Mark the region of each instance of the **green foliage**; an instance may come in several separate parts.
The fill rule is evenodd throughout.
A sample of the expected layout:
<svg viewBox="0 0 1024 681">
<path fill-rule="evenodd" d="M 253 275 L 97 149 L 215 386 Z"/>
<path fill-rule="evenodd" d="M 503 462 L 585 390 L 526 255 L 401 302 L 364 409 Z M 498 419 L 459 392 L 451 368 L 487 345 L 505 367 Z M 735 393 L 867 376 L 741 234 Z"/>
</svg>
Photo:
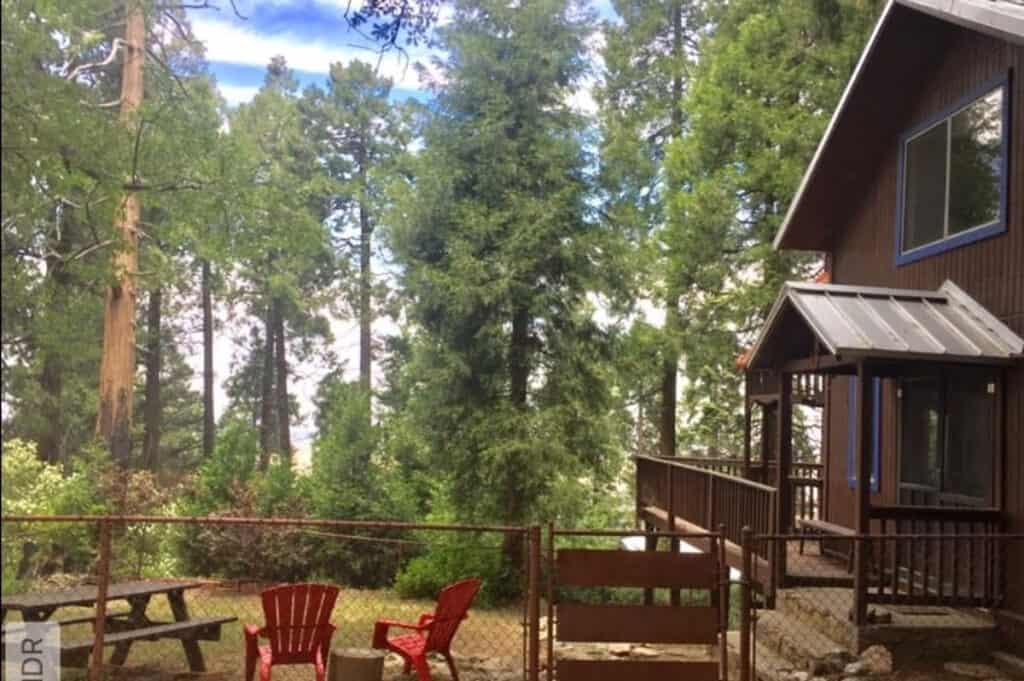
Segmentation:
<svg viewBox="0 0 1024 681">
<path fill-rule="evenodd" d="M 857 2 L 781 0 L 766 3 L 743 1 L 722 6 L 715 17 L 715 29 L 700 42 L 700 58 L 683 106 L 688 115 L 687 133 L 670 146 L 666 167 L 669 186 L 666 239 L 673 244 L 667 275 L 681 285 L 681 306 L 686 315 L 678 339 L 685 366 L 683 443 L 710 454 L 740 452 L 742 445 L 742 383 L 734 361 L 744 346 L 751 342 L 784 280 L 806 278 L 812 265 L 806 258 L 774 252 L 771 244 L 789 202 L 879 9 L 879 2 L 863 0 Z"/>
<path fill-rule="evenodd" d="M 407 314 L 415 326 L 404 369 L 408 395 L 407 412 L 427 447 L 427 473 L 443 484 L 460 520 L 489 519 L 516 524 L 532 519 L 560 481 L 570 486 L 582 478 L 609 479 L 621 465 L 621 425 L 607 379 L 614 335 L 597 324 L 587 294 L 600 290 L 616 263 L 607 261 L 612 235 L 590 219 L 586 147 L 579 131 L 586 122 L 566 104 L 585 72 L 584 43 L 590 29 L 589 19 L 569 3 L 546 0 L 515 8 L 499 3 L 457 3 L 453 23 L 444 30 L 444 81 L 437 89 L 437 111 L 424 130 L 425 147 L 411 163 L 414 181 L 394 185 L 395 204 L 389 237 L 403 270 L 402 285 L 410 301 Z"/>
<path fill-rule="evenodd" d="M 502 555 L 502 546 L 492 537 L 474 537 L 461 533 L 442 537 L 433 536 L 431 545 L 425 554 L 414 558 L 399 573 L 394 584 L 396 591 L 405 598 L 434 599 L 444 586 L 466 578 L 482 579 L 483 584 L 475 603 L 482 607 L 494 606 L 514 601 L 522 592 L 519 572 L 510 568 Z"/>
<path fill-rule="evenodd" d="M 508 559 L 508 542 L 525 549 L 525 536 L 506 536 L 496 533 L 438 532 L 414 532 L 414 539 L 420 544 L 421 552 L 406 563 L 395 579 L 394 588 L 401 596 L 409 598 L 434 599 L 444 586 L 466 578 L 477 578 L 483 582 L 475 604 L 485 607 L 509 603 L 521 596 L 524 575 L 520 566 L 511 564 Z M 436 500 L 435 509 L 424 521 L 435 523 L 450 523 L 457 519 L 455 505 L 441 492 Z"/>
<path fill-rule="evenodd" d="M 53 515 L 72 514 L 102 514 L 109 511 L 108 484 L 109 459 L 101 453 L 74 458 L 72 474 L 65 476 L 60 467 L 43 462 L 38 458 L 35 444 L 12 438 L 3 442 L 2 465 L 2 509 L 4 514 Z M 23 580 L 56 571 L 82 572 L 89 569 L 95 556 L 96 527 L 79 523 L 29 524 L 4 523 L 4 577 Z"/>
<path fill-rule="evenodd" d="M 303 517 L 310 513 L 308 480 L 298 477 L 290 463 L 282 457 L 273 457 L 266 471 L 258 471 L 259 447 L 258 433 L 250 424 L 239 420 L 229 420 L 223 423 L 213 455 L 200 467 L 190 494 L 179 503 L 178 510 L 188 515 L 223 517 Z M 270 528 L 259 526 L 219 525 L 187 525 L 171 537 L 182 570 L 188 574 L 222 576 L 228 578 L 261 579 L 271 581 L 307 579 L 320 568 L 315 549 L 316 541 L 298 528 Z"/>
<path fill-rule="evenodd" d="M 452 19 L 436 33 L 443 52 L 430 106 L 395 105 L 391 82 L 365 63 L 332 64 L 327 82 L 302 92 L 282 56 L 270 62 L 263 86 L 252 101 L 227 111 L 194 41 L 183 9 L 150 10 L 145 100 L 130 130 L 116 116 L 121 55 L 104 64 L 120 32 L 124 8 L 95 0 L 2 5 L 2 350 L 4 513 L 132 513 L 416 520 L 620 526 L 630 521 L 628 453 L 652 452 L 665 370 L 682 364 L 681 447 L 710 454 L 736 454 L 742 441 L 741 378 L 734 358 L 750 341 L 783 280 L 807 275 L 815 263 L 771 250 L 772 237 L 881 4 L 878 0 L 734 0 L 718 5 L 688 0 L 612 0 L 618 19 L 606 23 L 593 120 L 570 106 L 593 74 L 591 12 L 575 0 L 454 0 Z M 431 598 L 447 583 L 470 575 L 484 578 L 483 603 L 507 602 L 520 588 L 521 545 L 486 537 L 355 531 L 346 536 L 289 528 L 133 525 L 118 536 L 118 575 L 192 574 L 275 580 L 324 577 L 359 586 L 396 585 L 404 595 Z M 160 338 L 135 340 L 159 349 L 161 446 L 155 463 L 134 455 L 129 470 L 117 470 L 93 440 L 103 301 L 118 244 L 112 226 L 127 176 L 143 199 L 138 299 L 163 298 Z M 201 268 L 226 317 L 213 326 L 243 346 L 226 382 L 229 401 L 210 457 L 198 454 L 203 411 L 189 363 Z M 53 571 L 89 571 L 95 558 L 93 528 L 48 525 L 31 534 L 5 526 L 4 588 Z M 333 351 L 332 324 L 351 317 L 372 321 L 386 312 L 402 326 L 385 344 L 382 381 L 349 384 Z M 281 443 L 285 427 L 302 416 L 288 382 L 311 366 L 335 367 L 319 384 L 311 471 L 297 473 Z M 410 15 L 420 39 L 436 17 L 437 1 Z M 797 456 L 810 452 L 808 429 L 796 423 Z M 382 3 L 371 2 L 353 16 L 377 23 Z M 667 312 L 662 328 L 641 316 L 652 307 Z M 141 416 L 149 400 L 139 382 L 134 407 Z"/>
<path fill-rule="evenodd" d="M 230 421 L 222 423 L 213 455 L 200 467 L 196 481 L 195 493 L 190 503 L 190 510 L 197 515 L 202 515 L 227 506 L 232 499 L 236 487 L 247 483 L 255 474 L 259 448 L 258 435 L 253 427 L 242 421 Z"/>
</svg>

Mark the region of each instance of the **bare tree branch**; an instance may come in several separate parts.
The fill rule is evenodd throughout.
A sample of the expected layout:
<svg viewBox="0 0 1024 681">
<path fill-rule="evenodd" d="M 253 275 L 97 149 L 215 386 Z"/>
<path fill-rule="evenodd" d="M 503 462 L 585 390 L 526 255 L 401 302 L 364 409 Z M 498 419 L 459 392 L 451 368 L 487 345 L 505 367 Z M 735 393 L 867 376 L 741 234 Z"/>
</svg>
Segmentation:
<svg viewBox="0 0 1024 681">
<path fill-rule="evenodd" d="M 125 44 L 124 40 L 120 38 L 114 38 L 112 44 L 110 52 L 104 60 L 97 62 L 92 62 L 80 65 L 76 67 L 69 73 L 65 76 L 65 80 L 72 81 L 76 79 L 78 75 L 87 71 L 106 66 L 112 63 L 121 47 Z"/>
<path fill-rule="evenodd" d="M 183 3 L 172 5 L 168 5 L 160 8 L 164 10 L 171 9 L 212 9 L 218 11 L 221 9 L 218 5 L 212 3 L 207 0 L 196 3 Z M 234 14 L 240 19 L 247 20 L 248 18 L 239 11 L 235 0 L 228 0 Z"/>
</svg>

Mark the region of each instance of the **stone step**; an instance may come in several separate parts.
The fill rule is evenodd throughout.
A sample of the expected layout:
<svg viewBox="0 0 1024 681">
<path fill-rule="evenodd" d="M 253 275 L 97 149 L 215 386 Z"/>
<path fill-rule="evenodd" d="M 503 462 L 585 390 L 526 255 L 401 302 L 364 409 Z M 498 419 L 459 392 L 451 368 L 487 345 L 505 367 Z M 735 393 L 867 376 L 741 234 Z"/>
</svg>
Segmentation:
<svg viewBox="0 0 1024 681">
<path fill-rule="evenodd" d="M 1015 679 L 1024 679 L 1024 659 L 1012 654 L 1002 651 L 997 651 L 992 654 L 993 663 L 1005 673 Z"/>
<path fill-rule="evenodd" d="M 753 661 L 756 673 L 754 677 L 758 681 L 789 681 L 793 671 L 796 671 L 794 664 L 780 657 L 766 646 L 759 643 L 752 649 Z M 738 679 L 740 667 L 739 662 L 739 632 L 730 631 L 728 635 L 728 653 L 730 678 Z"/>
<path fill-rule="evenodd" d="M 756 640 L 774 654 L 790 663 L 792 668 L 807 669 L 809 661 L 836 656 L 845 657 L 852 661 L 857 658 L 848 649 L 822 633 L 816 623 L 804 619 L 781 611 L 760 611 L 756 625 Z"/>
<path fill-rule="evenodd" d="M 849 609 L 852 605 L 852 597 L 849 589 L 825 587 L 812 588 L 784 589 L 778 592 L 776 606 L 777 610 L 811 627 L 818 633 L 830 639 L 836 647 L 852 651 L 856 648 L 856 630 L 847 619 Z"/>
</svg>

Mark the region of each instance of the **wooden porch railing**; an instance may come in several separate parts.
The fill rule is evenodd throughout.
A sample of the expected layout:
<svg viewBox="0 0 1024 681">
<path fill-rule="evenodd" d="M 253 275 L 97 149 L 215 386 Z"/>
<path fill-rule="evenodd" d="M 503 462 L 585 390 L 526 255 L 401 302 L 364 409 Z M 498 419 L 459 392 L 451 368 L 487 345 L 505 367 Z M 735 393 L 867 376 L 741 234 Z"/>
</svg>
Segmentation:
<svg viewBox="0 0 1024 681">
<path fill-rule="evenodd" d="M 792 505 L 794 518 L 805 520 L 823 520 L 822 507 L 824 480 L 811 478 L 790 477 L 790 491 L 793 501 Z"/>
<path fill-rule="evenodd" d="M 748 526 L 757 534 L 770 534 L 775 531 L 774 523 L 776 491 L 773 487 L 715 471 L 680 463 L 673 459 L 640 456 L 636 458 L 637 472 L 637 508 L 653 507 L 664 511 L 669 519 L 678 518 L 693 526 L 685 530 L 716 528 L 724 525 L 726 539 L 738 547 L 742 540 L 742 527 Z M 768 551 L 766 546 L 758 555 L 766 560 Z"/>
<path fill-rule="evenodd" d="M 792 394 L 794 402 L 816 406 L 822 406 L 826 383 L 824 374 L 813 374 L 799 373 L 789 375 L 792 388 Z M 750 397 L 774 397 L 778 395 L 781 389 L 782 375 L 776 372 L 760 370 L 746 372 L 746 394 Z"/>
<path fill-rule="evenodd" d="M 751 460 L 749 467 L 745 465 L 744 459 L 736 457 L 717 457 L 679 456 L 665 459 L 675 462 L 737 477 L 742 477 L 766 484 L 770 484 L 774 479 L 775 464 L 772 460 L 766 463 L 759 460 Z M 796 478 L 821 480 L 823 476 L 823 463 L 794 462 L 791 467 L 791 476 Z"/>
<path fill-rule="evenodd" d="M 818 463 L 801 463 L 792 463 L 789 490 L 793 500 L 792 506 L 795 518 L 806 519 L 822 519 L 823 479 L 823 465 Z M 734 477 L 742 478 L 770 486 L 775 486 L 775 462 L 752 461 L 748 467 L 742 458 L 724 457 L 699 457 L 689 456 L 675 458 L 666 460 Z"/>
<path fill-rule="evenodd" d="M 1002 552 L 1007 536 L 1002 534 L 1001 512 L 993 508 L 963 508 L 908 506 L 876 506 L 871 509 L 872 524 L 877 536 L 870 539 L 869 582 L 875 586 L 865 596 L 868 603 L 905 603 L 909 604 L 990 607 L 996 605 L 1002 594 Z"/>
</svg>

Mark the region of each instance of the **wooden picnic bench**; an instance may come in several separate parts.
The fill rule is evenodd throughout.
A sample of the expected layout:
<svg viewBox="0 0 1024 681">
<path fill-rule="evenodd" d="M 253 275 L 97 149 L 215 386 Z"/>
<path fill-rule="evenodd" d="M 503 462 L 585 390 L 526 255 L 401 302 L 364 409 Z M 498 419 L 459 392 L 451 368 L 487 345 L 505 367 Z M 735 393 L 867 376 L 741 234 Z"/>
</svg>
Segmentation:
<svg viewBox="0 0 1024 681">
<path fill-rule="evenodd" d="M 823 520 L 802 518 L 797 518 L 794 523 L 800 535 L 799 546 L 799 553 L 803 555 L 805 547 L 805 538 L 809 537 L 817 541 L 820 554 L 824 555 L 823 548 L 823 542 L 827 537 L 852 538 L 856 534 L 853 529 Z M 848 573 L 853 571 L 854 551 L 854 542 L 849 540 L 846 557 Z"/>
<path fill-rule="evenodd" d="M 127 657 L 127 647 L 138 641 L 156 641 L 166 639 L 177 639 L 181 641 L 185 649 L 191 671 L 198 672 L 205 671 L 205 664 L 198 646 L 198 641 L 215 641 L 220 639 L 221 625 L 236 621 L 236 617 L 217 617 L 160 624 L 152 624 L 145 627 L 105 633 L 103 642 L 105 646 L 115 646 L 115 654 L 122 649 Z M 61 644 L 61 665 L 68 667 L 86 667 L 94 645 L 94 640 L 86 639 Z M 194 658 L 190 652 L 190 646 L 195 649 Z M 112 664 L 124 664 L 116 662 L 112 659 Z"/>
<path fill-rule="evenodd" d="M 124 665 L 133 642 L 175 639 L 181 642 L 190 670 L 196 673 L 207 670 L 198 641 L 220 640 L 220 626 L 238 620 L 234 617 L 190 618 L 184 596 L 186 590 L 200 587 L 201 583 L 168 581 L 152 582 L 139 581 L 113 584 L 108 587 L 107 602 L 126 600 L 130 606 L 127 612 L 107 614 L 103 646 L 115 646 L 109 663 L 118 666 Z M 83 586 L 77 588 L 58 591 L 4 596 L 0 604 L 3 621 L 9 611 L 19 611 L 24 622 L 50 621 L 50 617 L 60 608 L 94 606 L 98 597 L 97 586 Z M 81 640 L 61 641 L 61 665 L 69 667 L 85 667 L 95 643 L 93 636 Z M 149 619 L 146 612 L 153 595 L 166 594 L 174 622 L 157 622 Z M 54 621 L 62 626 L 95 622 L 95 616 L 78 616 Z"/>
</svg>

